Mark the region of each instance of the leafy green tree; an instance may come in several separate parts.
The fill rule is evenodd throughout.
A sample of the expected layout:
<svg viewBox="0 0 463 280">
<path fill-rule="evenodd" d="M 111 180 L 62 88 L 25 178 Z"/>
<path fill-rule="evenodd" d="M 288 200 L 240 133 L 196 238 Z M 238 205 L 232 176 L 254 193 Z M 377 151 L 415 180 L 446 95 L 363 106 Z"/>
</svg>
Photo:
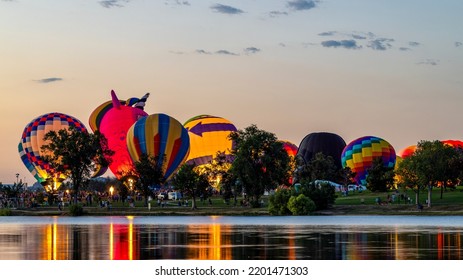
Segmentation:
<svg viewBox="0 0 463 280">
<path fill-rule="evenodd" d="M 183 164 L 178 171 L 173 177 L 171 181 L 173 185 L 175 190 L 182 192 L 183 194 L 192 198 L 192 210 L 197 209 L 196 201 L 196 197 L 200 194 L 205 192 L 209 186 L 209 182 L 206 174 L 198 172 L 193 164 Z"/>
<path fill-rule="evenodd" d="M 277 189 L 274 194 L 269 197 L 269 213 L 272 215 L 287 215 L 291 214 L 291 212 L 288 208 L 288 203 L 290 199 L 292 196 L 292 192 L 290 189 L 286 188 L 280 188 L 282 189 Z"/>
<path fill-rule="evenodd" d="M 230 171 L 243 187 L 243 190 L 250 199 L 250 202 L 253 207 L 260 207 L 259 198 L 267 191 L 274 190 L 280 185 L 289 185 L 290 158 L 283 147 L 283 143 L 277 140 L 275 134 L 262 130 L 258 129 L 256 125 L 251 125 L 243 130 L 239 130 L 230 134 L 229 138 L 233 141 L 235 145 L 232 151 L 234 158 Z"/>
<path fill-rule="evenodd" d="M 161 185 L 164 181 L 163 163 L 159 162 L 160 156 L 150 156 L 143 153 L 140 157 L 139 161 L 135 162 L 134 165 L 135 176 L 138 178 L 135 185 L 137 189 L 141 192 L 145 199 L 145 206 L 148 206 L 148 198 L 152 193 L 150 186 Z"/>
<path fill-rule="evenodd" d="M 314 211 L 316 208 L 316 206 L 314 202 L 303 194 L 299 194 L 296 198 L 296 196 L 291 196 L 288 202 L 288 206 L 287 207 L 291 212 L 294 215 L 307 215 Z"/>
<path fill-rule="evenodd" d="M 429 208 L 431 205 L 431 196 L 433 188 L 439 186 L 444 187 L 449 182 L 456 182 L 460 176 L 463 164 L 463 160 L 462 153 L 450 146 L 446 145 L 440 141 L 422 141 L 418 142 L 416 150 L 411 156 L 404 159 L 399 165 L 397 172 L 399 176 L 399 183 L 406 186 L 411 187 L 416 189 L 417 198 L 416 203 L 418 203 L 419 191 L 427 188 L 428 194 L 427 200 Z M 441 190 L 441 197 L 443 193 L 443 189 Z"/>
<path fill-rule="evenodd" d="M 327 183 L 314 184 L 316 182 L 310 182 L 306 181 L 301 184 L 301 187 L 299 193 L 303 194 L 314 202 L 316 207 L 316 210 L 320 210 L 327 209 L 333 205 L 337 196 L 335 192 L 335 187 Z"/>
<path fill-rule="evenodd" d="M 13 185 L 1 185 L 1 182 L 0 185 L 0 191 L 1 191 L 5 194 L 7 198 L 14 198 L 16 202 L 18 205 L 19 207 L 19 197 L 21 193 L 25 191 L 26 184 L 21 181 L 23 180 L 21 180 L 18 182 L 13 183 Z"/>
<path fill-rule="evenodd" d="M 310 181 L 321 180 L 326 180 L 335 182 L 338 181 L 338 176 L 339 178 L 337 167 L 332 157 L 330 156 L 325 156 L 323 153 L 319 152 L 312 159 L 312 160 L 305 165 L 302 172 L 301 177 Z"/>
<path fill-rule="evenodd" d="M 97 131 L 93 134 L 79 130 L 71 126 L 68 130 L 64 129 L 57 131 L 49 131 L 43 139 L 49 142 L 40 148 L 45 152 L 49 154 L 45 159 L 57 173 L 65 174 L 72 183 L 74 199 L 74 203 L 77 203 L 79 189 L 92 175 L 100 166 L 107 167 L 109 163 L 108 159 L 114 152 L 108 149 L 106 139 L 102 134 Z"/>
<path fill-rule="evenodd" d="M 394 186 L 394 180 L 395 174 L 394 169 L 385 166 L 381 157 L 377 157 L 373 159 L 371 168 L 368 171 L 368 175 L 366 179 L 367 183 L 367 189 L 373 192 L 385 192 L 390 189 Z"/>
</svg>

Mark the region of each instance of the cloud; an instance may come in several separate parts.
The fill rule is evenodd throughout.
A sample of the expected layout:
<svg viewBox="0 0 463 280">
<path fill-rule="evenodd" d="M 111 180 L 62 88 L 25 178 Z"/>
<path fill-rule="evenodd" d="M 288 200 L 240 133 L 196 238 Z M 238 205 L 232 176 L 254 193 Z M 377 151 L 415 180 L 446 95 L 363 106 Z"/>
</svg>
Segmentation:
<svg viewBox="0 0 463 280">
<path fill-rule="evenodd" d="M 287 4 L 288 7 L 293 10 L 299 11 L 304 10 L 308 10 L 316 7 L 316 5 L 318 2 L 319 1 L 309 0 L 296 0 L 294 1 L 288 1 Z"/>
<path fill-rule="evenodd" d="M 240 9 L 225 5 L 219 4 L 217 4 L 210 7 L 210 8 L 216 12 L 226 14 L 230 14 L 232 15 L 244 13 L 244 11 Z"/>
<path fill-rule="evenodd" d="M 434 66 L 438 65 L 440 61 L 435 59 L 425 59 L 417 63 L 419 65 L 429 65 Z"/>
<path fill-rule="evenodd" d="M 121 7 L 125 7 L 120 3 L 127 3 L 130 1 L 128 0 L 107 0 L 103 1 L 99 1 L 100 5 L 106 8 Z"/>
<path fill-rule="evenodd" d="M 38 80 L 36 80 L 36 82 L 41 83 L 48 83 L 60 81 L 64 80 L 61 78 L 53 77 L 51 78 L 46 78 Z"/>
<path fill-rule="evenodd" d="M 371 40 L 367 46 L 375 50 L 386 50 L 391 48 L 393 46 L 389 43 L 394 41 L 393 39 L 383 38 L 379 38 L 377 39 Z"/>
<path fill-rule="evenodd" d="M 320 36 L 333 36 L 339 33 L 335 32 L 337 31 L 326 31 L 328 32 L 324 32 L 317 34 Z"/>
<path fill-rule="evenodd" d="M 212 53 L 207 51 L 206 51 L 202 49 L 199 49 L 195 51 L 196 53 L 201 54 L 205 54 L 209 55 Z"/>
<path fill-rule="evenodd" d="M 244 53 L 248 55 L 253 54 L 257 54 L 255 53 L 261 52 L 261 49 L 253 47 L 249 47 L 244 49 Z"/>
<path fill-rule="evenodd" d="M 171 5 L 186 6 L 190 6 L 191 4 L 190 5 L 189 1 L 172 0 L 166 0 L 165 5 Z"/>
<path fill-rule="evenodd" d="M 408 43 L 409 46 L 414 47 L 416 47 L 422 45 L 418 42 L 417 42 L 412 41 Z"/>
<path fill-rule="evenodd" d="M 461 42 L 455 42 L 455 47 L 459 47 L 463 45 L 463 43 Z"/>
<path fill-rule="evenodd" d="M 399 50 L 402 51 L 411 51 L 411 48 L 405 47 L 400 47 Z"/>
<path fill-rule="evenodd" d="M 269 14 L 270 17 L 273 17 L 284 16 L 288 15 L 288 12 L 280 11 L 270 11 Z"/>
<path fill-rule="evenodd" d="M 323 47 L 332 47 L 336 48 L 340 47 L 350 49 L 358 49 L 362 47 L 360 46 L 358 46 L 356 41 L 354 40 L 328 40 L 321 42 L 321 43 Z"/>
<path fill-rule="evenodd" d="M 237 56 L 238 54 L 231 52 L 227 50 L 220 50 L 216 51 L 216 54 L 227 55 Z"/>
</svg>

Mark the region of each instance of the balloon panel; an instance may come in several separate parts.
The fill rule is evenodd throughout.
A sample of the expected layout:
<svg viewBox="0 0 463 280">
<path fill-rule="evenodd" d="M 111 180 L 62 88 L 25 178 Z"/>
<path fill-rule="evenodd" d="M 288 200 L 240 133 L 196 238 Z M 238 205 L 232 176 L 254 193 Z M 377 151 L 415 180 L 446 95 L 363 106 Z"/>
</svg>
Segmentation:
<svg viewBox="0 0 463 280">
<path fill-rule="evenodd" d="M 381 157 L 385 167 L 393 168 L 396 160 L 396 154 L 394 148 L 386 141 L 380 138 L 373 136 L 366 136 L 357 139 L 348 144 L 344 149 L 341 156 L 342 166 L 351 168 L 352 171 L 356 173 L 355 180 L 358 184 L 366 185 L 366 178 L 368 175 L 368 171 L 372 166 L 373 160 L 378 157 Z"/>
<path fill-rule="evenodd" d="M 127 147 L 132 160 L 135 162 L 139 160 L 143 153 L 150 156 L 159 157 L 159 164 L 162 164 L 162 157 L 165 156 L 165 165 L 163 166 L 164 174 L 164 178 L 167 179 L 177 170 L 180 165 L 184 163 L 188 155 L 190 146 L 190 142 L 187 130 L 176 119 L 164 114 L 155 114 L 141 118 L 130 128 L 127 134 Z"/>
<path fill-rule="evenodd" d="M 209 164 L 216 156 L 219 151 L 225 154 L 227 158 L 231 160 L 231 150 L 233 147 L 233 142 L 228 138 L 231 132 L 237 131 L 236 127 L 229 121 L 223 118 L 209 115 L 199 115 L 185 122 L 184 127 L 188 130 L 188 134 L 190 139 L 190 152 L 186 162 L 190 163 L 194 163 L 197 165 Z"/>
</svg>

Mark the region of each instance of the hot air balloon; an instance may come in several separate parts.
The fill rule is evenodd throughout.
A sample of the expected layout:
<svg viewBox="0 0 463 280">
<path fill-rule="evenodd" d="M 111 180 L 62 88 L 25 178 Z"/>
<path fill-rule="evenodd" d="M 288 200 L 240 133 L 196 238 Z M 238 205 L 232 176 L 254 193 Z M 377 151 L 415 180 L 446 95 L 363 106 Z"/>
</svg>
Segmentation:
<svg viewBox="0 0 463 280">
<path fill-rule="evenodd" d="M 193 163 L 197 166 L 199 166 L 211 163 L 216 156 L 218 152 L 224 153 L 228 161 L 232 160 L 230 153 L 233 146 L 232 141 L 228 137 L 231 132 L 237 131 L 236 127 L 229 121 L 223 118 L 209 115 L 201 115 L 194 117 L 185 122 L 184 127 L 188 130 L 188 134 L 190 139 L 190 152 L 186 163 Z"/>
<path fill-rule="evenodd" d="M 354 178 L 357 183 L 364 186 L 366 185 L 366 179 L 368 175 L 368 171 L 372 166 L 373 160 L 378 157 L 381 157 L 385 167 L 393 168 L 396 161 L 396 154 L 394 148 L 386 141 L 378 137 L 372 136 L 365 136 L 352 141 L 344 149 L 341 156 L 342 166 L 345 167 L 349 167 L 352 171 L 356 173 L 355 178 Z"/>
<path fill-rule="evenodd" d="M 150 156 L 157 157 L 159 165 L 164 163 L 163 167 L 164 179 L 168 180 L 173 174 L 185 161 L 189 153 L 190 143 L 188 132 L 179 121 L 165 114 L 153 114 L 140 119 L 131 126 L 127 134 L 126 146 L 133 162 L 137 162 L 143 154 Z"/>
<path fill-rule="evenodd" d="M 56 190 L 65 178 L 65 176 L 56 172 L 45 159 L 45 156 L 50 155 L 44 153 L 41 149 L 42 146 L 47 144 L 48 142 L 44 140 L 46 134 L 51 131 L 58 131 L 62 129 L 66 129 L 70 127 L 74 127 L 82 131 L 87 131 L 83 123 L 71 116 L 64 114 L 56 112 L 42 115 L 32 120 L 24 129 L 18 148 L 19 153 L 22 161 L 26 167 L 37 180 L 40 184 L 47 186 L 51 186 L 52 190 Z"/>
<path fill-rule="evenodd" d="M 341 168 L 341 154 L 346 145 L 345 141 L 338 135 L 333 133 L 323 132 L 314 132 L 316 133 L 311 133 L 304 137 L 299 146 L 297 153 L 297 157 L 303 158 L 306 163 L 310 162 L 314 158 L 316 154 L 321 152 L 326 156 L 331 156 L 335 163 L 338 168 Z"/>
<path fill-rule="evenodd" d="M 411 145 L 401 150 L 397 155 L 398 156 L 403 159 L 404 159 L 412 155 L 415 151 L 417 147 L 416 145 Z"/>
<path fill-rule="evenodd" d="M 447 145 L 449 145 L 455 148 L 462 149 L 463 149 L 463 141 L 457 140 L 445 140 L 441 141 L 441 142 Z"/>
<path fill-rule="evenodd" d="M 289 141 L 284 140 L 280 141 L 283 143 L 283 147 L 288 154 L 289 156 L 294 158 L 296 156 L 298 149 L 297 145 L 294 144 Z"/>
<path fill-rule="evenodd" d="M 111 91 L 112 100 L 104 103 L 97 107 L 92 113 L 89 120 L 90 126 L 93 131 L 99 130 L 107 139 L 108 148 L 114 152 L 110 159 L 111 162 L 109 167 L 113 174 L 119 179 L 125 175 L 133 169 L 133 162 L 130 156 L 127 148 L 126 139 L 127 133 L 130 127 L 140 118 L 148 115 L 143 109 L 144 103 L 150 94 L 147 94 L 140 99 L 132 98 L 127 101 L 122 101 L 118 99 L 114 91 Z"/>
</svg>

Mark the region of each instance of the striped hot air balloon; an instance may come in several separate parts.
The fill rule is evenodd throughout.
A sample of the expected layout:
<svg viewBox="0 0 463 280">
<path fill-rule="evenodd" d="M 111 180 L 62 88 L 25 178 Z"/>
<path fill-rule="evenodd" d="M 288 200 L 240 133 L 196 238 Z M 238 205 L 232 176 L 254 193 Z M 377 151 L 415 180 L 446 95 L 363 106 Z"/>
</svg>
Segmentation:
<svg viewBox="0 0 463 280">
<path fill-rule="evenodd" d="M 158 157 L 158 164 L 164 163 L 163 167 L 164 175 L 164 179 L 168 180 L 173 174 L 185 161 L 189 153 L 190 143 L 188 132 L 179 121 L 165 114 L 153 114 L 140 119 L 131 126 L 127 134 L 127 147 L 132 160 L 135 162 L 139 161 L 141 155 L 145 154 L 149 156 Z"/>
</svg>

